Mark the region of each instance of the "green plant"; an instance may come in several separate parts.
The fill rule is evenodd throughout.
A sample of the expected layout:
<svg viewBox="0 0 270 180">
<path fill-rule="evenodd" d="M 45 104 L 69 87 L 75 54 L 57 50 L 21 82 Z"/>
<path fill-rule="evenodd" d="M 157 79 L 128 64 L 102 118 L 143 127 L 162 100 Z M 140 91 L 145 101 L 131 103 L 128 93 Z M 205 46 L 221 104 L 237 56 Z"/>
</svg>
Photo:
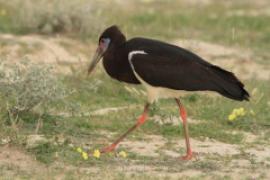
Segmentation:
<svg viewBox="0 0 270 180">
<path fill-rule="evenodd" d="M 49 105 L 55 102 L 62 101 L 69 93 L 64 87 L 61 82 L 60 78 L 53 73 L 53 68 L 47 65 L 40 65 L 31 63 L 27 63 L 27 59 L 22 60 L 11 64 L 6 62 L 5 60 L 1 60 L 0 67 L 0 93 L 2 101 L 4 105 L 3 110 L 8 112 L 8 116 L 11 123 L 14 128 L 19 121 L 21 113 L 29 112 L 35 109 L 38 110 L 39 116 L 36 131 L 37 132 L 42 122 L 40 117 L 48 111 Z"/>
</svg>

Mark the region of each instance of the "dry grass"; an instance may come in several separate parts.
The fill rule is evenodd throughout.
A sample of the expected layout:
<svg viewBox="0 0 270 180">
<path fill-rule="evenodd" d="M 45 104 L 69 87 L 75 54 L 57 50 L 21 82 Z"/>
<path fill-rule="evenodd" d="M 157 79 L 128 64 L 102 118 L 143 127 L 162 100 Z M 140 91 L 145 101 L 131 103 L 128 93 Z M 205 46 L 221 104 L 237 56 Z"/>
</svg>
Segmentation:
<svg viewBox="0 0 270 180">
<path fill-rule="evenodd" d="M 265 77 L 264 71 L 269 72 L 269 32 L 267 14 L 250 15 L 248 12 L 257 11 L 257 0 L 253 6 L 235 3 L 227 4 L 210 0 L 204 1 L 193 0 L 185 5 L 179 1 L 158 1 L 140 0 L 122 1 L 116 0 L 102 1 L 102 8 L 96 1 L 82 0 L 12 0 L 8 1 L 0 0 L 0 32 L 20 34 L 29 33 L 25 36 L 7 35 L 0 35 L 0 56 L 9 58 L 9 67 L 15 67 L 15 63 L 27 55 L 34 62 L 42 64 L 37 72 L 36 66 L 30 66 L 30 71 L 14 76 L 19 79 L 17 84 L 12 83 L 8 88 L 2 83 L 3 90 L 0 107 L 0 142 L 0 178 L 37 179 L 41 177 L 47 179 L 176 179 L 269 179 L 270 159 L 269 155 L 270 147 L 269 141 L 270 133 L 269 125 L 270 113 L 269 79 L 255 77 L 253 71 Z M 176 42 L 180 46 L 189 48 L 206 59 L 234 71 L 246 85 L 252 96 L 251 101 L 243 103 L 233 102 L 219 96 L 210 96 L 202 94 L 183 95 L 182 100 L 186 107 L 189 115 L 191 141 L 194 151 L 198 153 L 199 161 L 181 162 L 176 158 L 185 153 L 185 144 L 179 124 L 179 113 L 173 101 L 161 101 L 152 107 L 149 121 L 122 142 L 116 151 L 123 150 L 128 153 L 127 158 L 120 158 L 116 153 L 103 155 L 98 159 L 92 157 L 85 161 L 75 149 L 79 146 L 90 153 L 107 145 L 134 123 L 141 112 L 145 98 L 143 89 L 127 85 L 114 81 L 100 69 L 91 77 L 85 78 L 84 63 L 94 49 L 98 35 L 96 31 L 103 31 L 104 19 L 111 24 L 118 24 L 128 37 L 141 36 Z M 42 116 L 45 125 L 40 130 L 40 135 L 33 135 L 38 114 L 32 111 L 22 115 L 22 124 L 18 127 L 19 131 L 14 134 L 6 120 L 6 102 L 16 108 L 18 96 L 29 102 L 33 101 L 35 94 L 50 100 L 39 109 L 48 109 L 48 113 Z M 46 71 L 45 64 L 58 65 L 62 68 L 76 63 L 80 53 L 85 55 L 83 63 L 71 69 L 74 74 L 54 74 Z M 95 43 L 75 41 L 61 37 L 56 38 L 56 34 L 86 37 L 94 35 Z M 227 120 L 233 109 L 241 107 L 246 110 L 247 115 L 231 122 Z M 63 84 L 66 91 L 75 90 L 68 97 L 48 92 Z M 44 137 L 47 143 L 37 143 L 36 147 L 29 148 L 29 137 Z M 73 109 L 72 114 L 65 104 L 58 104 L 62 96 Z M 0 72 L 2 80 L 9 68 L 3 68 Z M 5 30 L 9 22 L 16 31 Z M 32 35 L 33 32 L 49 34 L 53 36 Z M 186 44 L 178 39 L 193 39 Z M 7 10 L 6 16 L 1 15 L 1 8 Z M 240 10 L 246 12 L 240 16 L 234 14 Z M 29 83 L 25 83 L 24 78 L 35 79 Z M 31 90 L 24 94 L 25 84 Z M 51 82 L 45 87 L 41 85 L 47 80 Z M 164 124 L 157 123 L 157 116 Z M 15 94 L 5 97 L 6 92 Z M 27 107 L 36 107 L 26 103 Z M 255 114 L 248 113 L 251 109 Z M 177 123 L 170 123 L 167 119 Z"/>
<path fill-rule="evenodd" d="M 65 32 L 65 33 L 72 32 L 76 32 L 88 36 L 95 34 L 103 25 L 102 21 L 102 17 L 99 16 L 98 5 L 95 1 L 75 0 L 70 1 L 64 0 L 51 1 L 45 0 L 27 0 L 23 1 L 19 0 L 14 0 L 6 1 L 0 0 L 0 4 L 1 4 L 8 9 L 8 13 L 11 18 L 13 25 L 18 31 L 25 32 L 30 32 L 43 33 L 47 34 Z"/>
</svg>

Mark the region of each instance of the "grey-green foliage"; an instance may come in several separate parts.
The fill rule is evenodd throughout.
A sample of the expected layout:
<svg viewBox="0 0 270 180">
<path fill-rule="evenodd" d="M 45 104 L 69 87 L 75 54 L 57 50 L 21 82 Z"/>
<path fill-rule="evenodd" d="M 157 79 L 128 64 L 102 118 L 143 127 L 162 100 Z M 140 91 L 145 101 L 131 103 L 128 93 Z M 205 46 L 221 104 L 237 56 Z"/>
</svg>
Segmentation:
<svg viewBox="0 0 270 180">
<path fill-rule="evenodd" d="M 21 112 L 29 111 L 33 109 L 38 106 L 44 113 L 48 108 L 49 104 L 62 100 L 66 97 L 68 93 L 61 81 L 53 72 L 53 68 L 47 65 L 40 65 L 31 63 L 27 63 L 27 59 L 14 63 L 9 63 L 1 58 L 0 67 L 0 94 L 3 101 L 4 106 L 8 111 L 12 110 L 13 113 L 17 114 Z"/>
</svg>

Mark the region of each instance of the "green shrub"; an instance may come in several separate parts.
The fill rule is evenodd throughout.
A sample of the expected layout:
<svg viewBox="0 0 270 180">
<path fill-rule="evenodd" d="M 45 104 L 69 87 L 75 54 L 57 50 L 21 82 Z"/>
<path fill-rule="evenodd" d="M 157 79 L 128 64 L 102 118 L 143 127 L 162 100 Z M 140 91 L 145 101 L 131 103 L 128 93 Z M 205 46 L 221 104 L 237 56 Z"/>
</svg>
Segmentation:
<svg viewBox="0 0 270 180">
<path fill-rule="evenodd" d="M 63 101 L 69 93 L 65 88 L 58 76 L 57 77 L 53 71 L 53 68 L 47 65 L 42 65 L 30 63 L 27 63 L 27 59 L 22 60 L 15 63 L 11 63 L 1 59 L 0 66 L 0 94 L 2 101 L 2 111 L 7 111 L 9 115 L 10 122 L 14 125 L 20 118 L 20 114 L 31 111 L 35 109 L 39 109 L 38 113 L 41 115 L 47 112 L 49 105 L 56 102 Z"/>
</svg>

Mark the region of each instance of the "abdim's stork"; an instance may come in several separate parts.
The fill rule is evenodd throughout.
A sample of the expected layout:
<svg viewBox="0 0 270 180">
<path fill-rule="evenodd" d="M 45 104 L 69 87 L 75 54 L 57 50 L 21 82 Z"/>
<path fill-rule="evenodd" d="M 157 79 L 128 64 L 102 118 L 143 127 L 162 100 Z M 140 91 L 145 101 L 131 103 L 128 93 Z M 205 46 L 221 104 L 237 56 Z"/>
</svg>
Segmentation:
<svg viewBox="0 0 270 180">
<path fill-rule="evenodd" d="M 111 26 L 104 31 L 101 35 L 98 42 L 98 47 L 88 70 L 90 74 L 101 58 L 103 58 L 103 64 L 106 71 L 111 77 L 120 81 L 132 84 L 142 84 L 146 89 L 148 97 L 148 101 L 145 105 L 143 114 L 137 121 L 137 123 L 111 145 L 101 150 L 103 153 L 113 151 L 119 142 L 131 132 L 144 123 L 147 117 L 149 107 L 153 102 L 159 98 L 174 98 L 179 108 L 180 114 L 183 124 L 187 153 L 182 159 L 192 159 L 192 152 L 189 139 L 187 120 L 187 114 L 183 105 L 179 99 L 180 90 L 189 91 L 214 91 L 228 98 L 240 101 L 245 100 L 249 100 L 249 93 L 244 89 L 244 85 L 236 78 L 234 74 L 207 62 L 197 55 L 187 50 L 174 45 L 159 41 L 145 38 L 135 38 L 127 40 L 117 26 Z"/>
</svg>

